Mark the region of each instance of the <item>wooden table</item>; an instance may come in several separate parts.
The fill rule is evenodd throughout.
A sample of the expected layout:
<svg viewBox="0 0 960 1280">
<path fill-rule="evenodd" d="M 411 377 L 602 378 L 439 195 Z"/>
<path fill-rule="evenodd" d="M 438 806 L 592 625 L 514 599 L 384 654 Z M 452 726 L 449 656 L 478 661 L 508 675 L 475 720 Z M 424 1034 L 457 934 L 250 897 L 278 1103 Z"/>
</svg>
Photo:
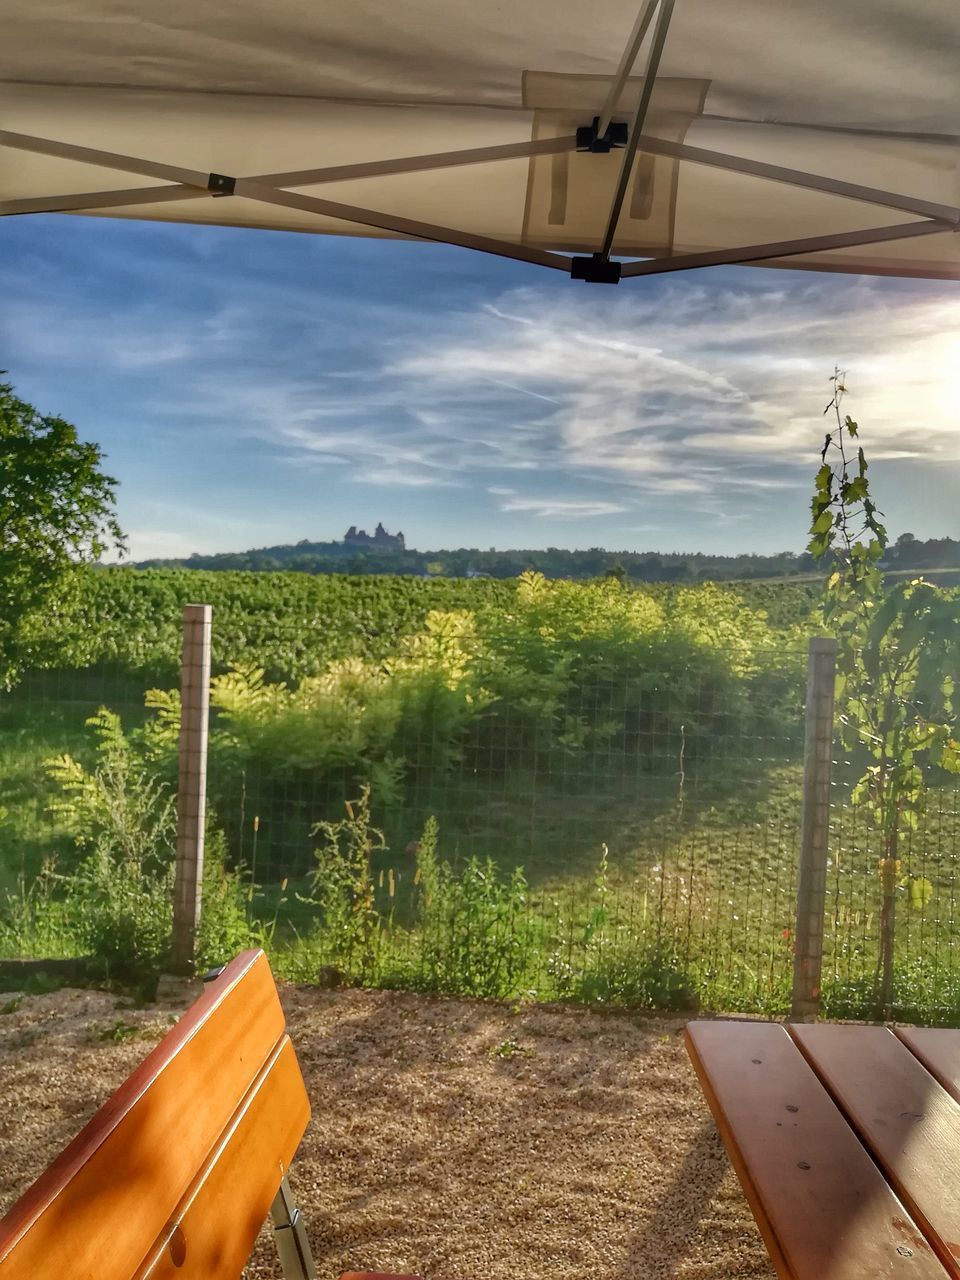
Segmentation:
<svg viewBox="0 0 960 1280">
<path fill-rule="evenodd" d="M 763 1022 L 705 1021 L 688 1025 L 686 1046 L 779 1276 L 793 1280 L 863 1280 L 886 1277 L 908 1280 L 960 1279 L 960 1031 L 819 1024 L 785 1026 Z"/>
</svg>

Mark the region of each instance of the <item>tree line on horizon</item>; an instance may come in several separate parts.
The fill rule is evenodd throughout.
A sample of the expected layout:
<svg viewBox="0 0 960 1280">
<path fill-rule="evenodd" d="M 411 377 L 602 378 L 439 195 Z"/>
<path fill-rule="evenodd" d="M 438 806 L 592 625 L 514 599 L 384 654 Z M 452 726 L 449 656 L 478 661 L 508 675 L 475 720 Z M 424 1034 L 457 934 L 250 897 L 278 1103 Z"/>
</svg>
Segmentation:
<svg viewBox="0 0 960 1280">
<path fill-rule="evenodd" d="M 819 572 L 811 554 L 787 551 L 771 554 L 716 555 L 701 552 L 613 551 L 598 547 L 574 551 L 563 548 L 487 550 L 472 548 L 396 551 L 360 548 L 338 542 L 303 542 L 208 555 L 196 554 L 184 559 L 149 559 L 137 563 L 139 568 L 184 568 L 202 570 L 292 571 L 313 574 L 392 574 L 437 577 L 485 576 L 497 579 L 515 578 L 527 570 L 537 571 L 550 578 L 581 580 L 613 575 L 632 582 L 686 582 L 752 580 L 801 576 Z M 923 541 L 906 532 L 887 551 L 883 566 L 892 571 L 960 569 L 960 541 L 948 537 Z"/>
</svg>

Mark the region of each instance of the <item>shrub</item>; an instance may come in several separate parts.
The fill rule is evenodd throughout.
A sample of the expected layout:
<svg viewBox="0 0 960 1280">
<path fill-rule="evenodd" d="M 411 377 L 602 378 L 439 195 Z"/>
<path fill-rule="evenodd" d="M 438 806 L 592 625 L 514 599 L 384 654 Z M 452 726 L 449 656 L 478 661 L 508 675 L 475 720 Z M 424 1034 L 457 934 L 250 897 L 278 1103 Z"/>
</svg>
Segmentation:
<svg viewBox="0 0 960 1280">
<path fill-rule="evenodd" d="M 433 817 L 426 824 L 417 854 L 419 895 L 420 971 L 417 984 L 430 991 L 500 998 L 515 994 L 531 967 L 538 931 L 528 907 L 526 878 L 521 867 L 503 876 L 492 859 L 471 858 L 459 872 L 437 857 L 439 828 Z"/>
<path fill-rule="evenodd" d="M 315 853 L 317 865 L 311 875 L 315 897 L 309 900 L 320 908 L 324 951 L 327 961 L 362 982 L 373 979 L 376 959 L 376 943 L 381 921 L 376 907 L 371 861 L 372 852 L 385 848 L 383 834 L 371 824 L 369 790 L 365 787 L 358 800 L 347 804 L 347 816 L 337 822 L 324 821 L 317 824 L 313 832 L 324 840 Z"/>
<path fill-rule="evenodd" d="M 654 1009 L 691 1010 L 700 1007 L 694 981 L 686 971 L 680 958 L 667 947 L 652 943 L 641 935 L 625 934 L 614 939 L 582 968 L 562 973 L 554 966 L 563 998 L 579 1002 Z"/>
<path fill-rule="evenodd" d="M 47 771 L 59 788 L 50 805 L 72 838 L 78 853 L 61 873 L 51 864 L 32 887 L 8 896 L 0 923 L 0 947 L 26 955 L 80 952 L 101 961 L 109 977 L 151 985 L 168 959 L 172 925 L 172 895 L 176 832 L 175 798 L 154 761 L 156 734 L 125 735 L 119 717 L 102 707 L 88 722 L 95 734 L 96 758 L 90 770 L 66 754 L 48 761 Z M 238 873 L 227 869 L 225 839 L 208 814 L 203 883 L 203 907 L 198 942 L 198 963 L 221 963 L 261 936 L 246 918 L 244 885 Z"/>
</svg>

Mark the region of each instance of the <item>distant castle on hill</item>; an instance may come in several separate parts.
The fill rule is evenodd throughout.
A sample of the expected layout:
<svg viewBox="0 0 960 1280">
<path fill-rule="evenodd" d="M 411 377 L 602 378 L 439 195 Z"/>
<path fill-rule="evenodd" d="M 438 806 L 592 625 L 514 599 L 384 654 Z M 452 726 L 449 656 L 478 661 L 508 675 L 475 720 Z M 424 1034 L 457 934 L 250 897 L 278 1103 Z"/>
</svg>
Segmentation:
<svg viewBox="0 0 960 1280">
<path fill-rule="evenodd" d="M 355 526 L 351 526 L 344 536 L 343 543 L 348 546 L 360 547 L 388 551 L 405 551 L 405 540 L 402 532 L 392 535 L 386 531 L 382 523 L 378 523 L 374 535 L 370 536 L 363 530 L 358 530 Z"/>
</svg>

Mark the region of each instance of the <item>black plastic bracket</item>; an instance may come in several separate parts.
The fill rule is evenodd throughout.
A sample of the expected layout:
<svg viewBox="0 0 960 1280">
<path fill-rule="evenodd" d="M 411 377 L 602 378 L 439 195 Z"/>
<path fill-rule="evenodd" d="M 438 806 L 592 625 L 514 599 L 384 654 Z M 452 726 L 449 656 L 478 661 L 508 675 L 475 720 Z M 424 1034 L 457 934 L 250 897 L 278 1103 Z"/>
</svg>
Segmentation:
<svg viewBox="0 0 960 1280">
<path fill-rule="evenodd" d="M 203 974 L 202 979 L 203 983 L 206 984 L 215 981 L 224 971 L 227 965 L 222 965 L 217 967 L 212 968 Z"/>
<path fill-rule="evenodd" d="M 209 173 L 208 178 L 207 189 L 213 196 L 232 196 L 235 192 L 237 178 L 215 173 Z"/>
<path fill-rule="evenodd" d="M 598 252 L 588 257 L 573 257 L 571 261 L 571 278 L 575 280 L 581 280 L 592 283 L 618 284 L 621 279 L 622 264 L 617 261 L 611 261 Z"/>
<path fill-rule="evenodd" d="M 576 128 L 576 149 L 581 152 L 608 153 L 613 149 L 626 147 L 628 138 L 628 125 L 624 122 L 610 122 L 606 131 L 601 138 L 598 133 L 599 117 L 594 117 L 591 125 Z"/>
</svg>

